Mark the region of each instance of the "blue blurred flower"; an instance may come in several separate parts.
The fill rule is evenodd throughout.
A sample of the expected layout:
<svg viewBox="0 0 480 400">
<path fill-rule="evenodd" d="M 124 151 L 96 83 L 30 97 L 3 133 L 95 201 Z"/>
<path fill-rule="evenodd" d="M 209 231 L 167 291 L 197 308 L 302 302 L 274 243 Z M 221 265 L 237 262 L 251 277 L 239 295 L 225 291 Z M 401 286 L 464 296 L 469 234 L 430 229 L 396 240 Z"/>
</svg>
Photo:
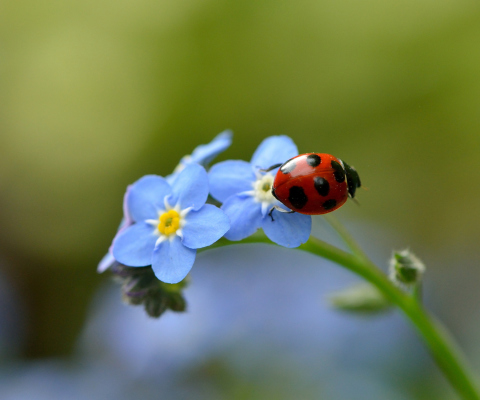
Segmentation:
<svg viewBox="0 0 480 400">
<path fill-rule="evenodd" d="M 352 284 L 358 280 L 351 273 L 325 260 L 304 252 L 295 252 L 263 245 L 246 244 L 241 246 L 228 246 L 198 254 L 191 274 L 194 284 L 186 289 L 189 305 L 187 314 L 165 313 L 159 321 L 150 319 L 133 307 L 126 307 L 118 301 L 118 288 L 110 285 L 102 287 L 95 300 L 77 351 L 84 356 L 81 365 L 88 365 L 88 360 L 96 360 L 107 376 L 99 375 L 102 383 L 114 373 L 119 374 L 116 387 L 121 387 L 121 396 L 115 399 L 130 398 L 128 388 L 139 388 L 140 378 L 142 392 L 153 393 L 148 399 L 158 399 L 158 390 L 162 390 L 162 398 L 173 399 L 185 398 L 206 399 L 231 398 L 229 388 L 226 393 L 218 384 L 227 370 L 234 381 L 256 378 L 250 382 L 258 393 L 260 387 L 264 387 L 261 398 L 290 399 L 355 399 L 354 391 L 372 394 L 368 399 L 409 399 L 386 393 L 382 396 L 375 391 L 376 384 L 385 385 L 394 394 L 398 386 L 412 381 L 412 375 L 432 364 L 422 351 L 412 351 L 412 357 L 402 357 L 406 348 L 419 342 L 398 313 L 386 314 L 380 318 L 358 319 L 333 310 L 324 299 L 332 289 Z M 217 368 L 207 376 L 200 371 L 213 364 Z M 324 233 L 322 225 L 311 228 L 317 236 Z M 290 389 L 278 397 L 278 384 Z M 380 234 L 371 227 L 374 238 L 382 238 Z M 352 385 L 345 388 L 345 382 L 351 377 Z M 179 395 L 180 388 L 187 391 L 188 395 Z M 383 232 L 383 240 L 389 235 Z"/>
<path fill-rule="evenodd" d="M 232 139 L 232 132 L 229 130 L 225 130 L 219 134 L 209 143 L 204 145 L 200 145 L 195 148 L 191 155 L 184 156 L 179 163 L 172 174 L 166 177 L 167 182 L 171 184 L 180 172 L 188 165 L 192 163 L 196 163 L 201 165 L 206 166 L 220 153 L 227 149 L 231 145 Z"/>
<path fill-rule="evenodd" d="M 152 175 L 144 176 L 131 186 L 126 201 L 128 210 L 134 223 L 116 236 L 113 245 L 113 255 L 116 261 L 129 267 L 142 267 L 150 265 L 158 279 L 167 283 L 176 283 L 185 278 L 195 261 L 196 249 L 211 245 L 225 234 L 229 228 L 229 221 L 225 213 L 213 205 L 205 204 L 209 191 L 207 174 L 204 168 L 194 163 L 185 167 L 170 185 L 163 177 Z"/>
<path fill-rule="evenodd" d="M 229 130 L 225 130 L 219 134 L 209 143 L 204 145 L 200 145 L 195 148 L 191 155 L 185 155 L 175 169 L 173 173 L 169 175 L 165 178 L 169 184 L 172 184 L 180 172 L 189 164 L 196 163 L 205 166 L 213 160 L 217 155 L 225 150 L 231 145 L 233 133 Z M 123 208 L 123 217 L 115 237 L 119 235 L 124 230 L 134 223 L 127 208 L 127 196 L 129 191 L 127 187 L 127 191 L 124 197 Z M 107 254 L 101 260 L 97 268 L 97 272 L 101 273 L 110 268 L 116 261 L 112 253 L 113 243 L 112 243 Z"/>
<path fill-rule="evenodd" d="M 277 169 L 269 172 L 261 171 L 273 165 L 282 163 L 298 154 L 297 148 L 293 141 L 287 136 L 273 136 L 264 140 L 256 150 L 250 163 L 238 160 L 231 160 L 219 163 L 213 166 L 209 171 L 210 191 L 212 196 L 223 204 L 221 208 L 230 217 L 231 227 L 225 236 L 228 240 L 241 240 L 255 233 L 260 226 L 271 241 L 286 247 L 297 247 L 308 240 L 311 230 L 311 216 L 295 213 L 285 213 L 277 212 L 273 221 L 268 214 L 270 209 L 275 205 L 285 207 L 272 196 L 271 189 Z"/>
</svg>

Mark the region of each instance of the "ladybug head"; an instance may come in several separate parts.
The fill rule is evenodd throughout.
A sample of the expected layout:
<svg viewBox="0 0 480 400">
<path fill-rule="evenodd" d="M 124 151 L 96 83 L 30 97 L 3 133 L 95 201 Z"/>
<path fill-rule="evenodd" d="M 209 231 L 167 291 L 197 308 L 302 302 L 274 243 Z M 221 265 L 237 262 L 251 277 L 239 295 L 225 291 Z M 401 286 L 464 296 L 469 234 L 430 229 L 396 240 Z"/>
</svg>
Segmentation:
<svg viewBox="0 0 480 400">
<path fill-rule="evenodd" d="M 361 182 L 358 173 L 355 169 L 355 168 L 351 166 L 342 160 L 342 161 L 345 171 L 347 182 L 348 188 L 348 192 L 351 198 L 355 197 L 356 188 L 361 187 Z"/>
</svg>

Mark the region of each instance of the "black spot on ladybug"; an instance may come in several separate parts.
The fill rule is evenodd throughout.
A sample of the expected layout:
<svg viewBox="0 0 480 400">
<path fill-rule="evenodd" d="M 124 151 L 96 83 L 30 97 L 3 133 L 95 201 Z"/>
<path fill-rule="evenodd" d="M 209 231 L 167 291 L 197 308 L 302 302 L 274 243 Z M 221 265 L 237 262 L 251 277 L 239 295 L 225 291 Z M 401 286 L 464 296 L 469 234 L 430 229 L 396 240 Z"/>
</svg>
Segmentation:
<svg viewBox="0 0 480 400">
<path fill-rule="evenodd" d="M 292 186 L 289 191 L 289 195 L 288 199 L 294 208 L 299 209 L 303 208 L 306 204 L 308 200 L 308 199 L 302 187 L 296 186 Z"/>
<path fill-rule="evenodd" d="M 327 196 L 329 193 L 330 188 L 329 183 L 326 179 L 325 179 L 321 177 L 318 176 L 314 177 L 314 186 L 319 195 L 323 196 Z"/>
<path fill-rule="evenodd" d="M 307 156 L 306 161 L 311 167 L 315 167 L 319 165 L 321 162 L 321 157 L 315 154 L 311 154 Z"/>
<path fill-rule="evenodd" d="M 329 210 L 335 207 L 337 203 L 335 199 L 330 199 L 323 203 L 323 208 L 324 206 L 325 210 Z"/>
<path fill-rule="evenodd" d="M 296 166 L 296 165 L 295 161 L 291 160 L 287 160 L 280 168 L 280 170 L 284 175 L 288 174 L 294 170 Z"/>
<path fill-rule="evenodd" d="M 336 181 L 340 183 L 345 181 L 345 172 L 342 166 L 337 162 L 333 160 L 332 159 L 331 164 L 331 165 L 334 170 L 334 176 Z"/>
</svg>

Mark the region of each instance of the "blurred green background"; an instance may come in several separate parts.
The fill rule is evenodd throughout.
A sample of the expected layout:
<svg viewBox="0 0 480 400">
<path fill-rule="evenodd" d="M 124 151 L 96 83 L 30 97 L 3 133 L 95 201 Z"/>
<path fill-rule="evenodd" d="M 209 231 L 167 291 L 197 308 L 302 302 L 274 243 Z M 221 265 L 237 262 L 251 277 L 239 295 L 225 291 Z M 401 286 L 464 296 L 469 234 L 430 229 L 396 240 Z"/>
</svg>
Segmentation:
<svg viewBox="0 0 480 400">
<path fill-rule="evenodd" d="M 121 202 L 125 187 L 146 173 L 170 174 L 180 158 L 228 127 L 234 131 L 234 145 L 217 159 L 248 159 L 261 140 L 269 135 L 286 134 L 293 138 L 301 152 L 328 152 L 357 167 L 366 189 L 358 192 L 359 208 L 352 201 L 336 213 L 340 219 L 354 224 L 362 242 L 375 249 L 362 234 L 362 225 L 394 232 L 395 240 L 385 244 L 397 249 L 409 246 L 427 263 L 427 293 L 431 292 L 432 305 L 462 341 L 480 303 L 475 283 L 479 278 L 478 261 L 480 176 L 480 4 L 471 0 L 411 1 L 287 1 L 155 0 L 13 1 L 3 1 L 0 16 L 0 252 L 4 272 L 20 294 L 26 314 L 26 338 L 19 357 L 38 358 L 70 354 L 96 288 L 109 277 L 96 275 L 95 267 L 108 248 L 122 214 Z"/>
</svg>

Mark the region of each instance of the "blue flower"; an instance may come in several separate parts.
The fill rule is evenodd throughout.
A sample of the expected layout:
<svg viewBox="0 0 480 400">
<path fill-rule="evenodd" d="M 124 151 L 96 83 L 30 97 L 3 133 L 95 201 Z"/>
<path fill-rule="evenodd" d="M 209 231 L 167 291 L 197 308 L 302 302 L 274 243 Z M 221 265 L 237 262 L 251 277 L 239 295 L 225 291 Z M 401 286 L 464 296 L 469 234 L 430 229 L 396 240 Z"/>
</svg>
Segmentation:
<svg viewBox="0 0 480 400">
<path fill-rule="evenodd" d="M 131 186 L 126 201 L 133 224 L 118 234 L 113 243 L 113 256 L 116 261 L 129 267 L 142 267 L 151 265 L 154 272 L 158 279 L 167 283 L 176 283 L 184 279 L 192 267 L 196 256 L 196 249 L 211 245 L 225 234 L 229 228 L 229 221 L 225 213 L 213 205 L 205 204 L 208 196 L 208 177 L 204 168 L 194 163 L 184 168 L 171 185 L 162 177 L 154 175 L 144 176 Z"/>
<path fill-rule="evenodd" d="M 221 208 L 230 218 L 231 227 L 225 236 L 228 240 L 241 240 L 255 233 L 258 228 L 262 228 L 269 239 L 278 244 L 287 247 L 297 247 L 308 240 L 311 230 L 311 216 L 302 214 L 274 212 L 274 222 L 268 214 L 271 208 L 276 205 L 286 209 L 271 193 L 271 189 L 277 169 L 269 172 L 261 171 L 273 165 L 282 163 L 298 154 L 297 147 L 288 136 L 273 136 L 264 140 L 256 150 L 250 162 L 231 160 L 216 164 L 210 169 L 209 176 L 211 196 L 223 203 Z"/>
<path fill-rule="evenodd" d="M 217 155 L 225 150 L 231 145 L 233 133 L 229 130 L 225 130 L 219 134 L 209 143 L 204 145 L 200 145 L 195 148 L 191 155 L 185 155 L 175 169 L 173 173 L 169 175 L 165 178 L 169 184 L 172 184 L 180 172 L 189 164 L 196 163 L 205 166 L 213 160 Z M 124 197 L 123 208 L 124 215 L 121 222 L 115 237 L 125 229 L 131 225 L 132 225 L 133 221 L 130 216 L 127 205 L 127 198 L 129 191 L 127 187 L 127 191 Z M 110 268 L 116 261 L 112 253 L 113 242 L 107 253 L 100 262 L 97 268 L 97 272 L 101 273 Z"/>
<path fill-rule="evenodd" d="M 166 177 L 167 182 L 171 184 L 178 174 L 188 165 L 192 163 L 196 163 L 201 165 L 206 166 L 220 153 L 227 149 L 231 145 L 232 139 L 232 132 L 229 130 L 225 130 L 219 134 L 209 143 L 204 145 L 200 145 L 195 148 L 191 155 L 184 156 L 179 163 L 172 174 Z"/>
</svg>

